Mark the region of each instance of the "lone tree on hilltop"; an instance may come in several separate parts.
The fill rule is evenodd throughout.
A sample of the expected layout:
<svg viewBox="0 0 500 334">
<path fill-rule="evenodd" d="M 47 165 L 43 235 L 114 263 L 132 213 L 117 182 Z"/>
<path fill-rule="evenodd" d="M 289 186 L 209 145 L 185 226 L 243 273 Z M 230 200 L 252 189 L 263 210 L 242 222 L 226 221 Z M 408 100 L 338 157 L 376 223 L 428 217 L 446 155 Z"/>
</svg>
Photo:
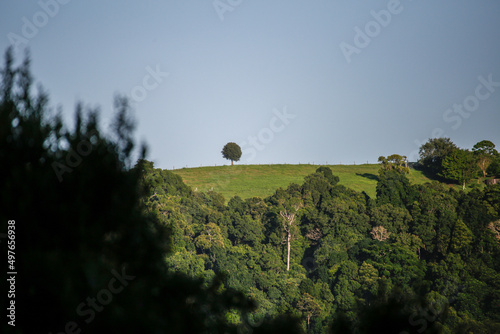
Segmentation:
<svg viewBox="0 0 500 334">
<path fill-rule="evenodd" d="M 231 161 L 232 166 L 234 161 L 239 161 L 241 157 L 242 153 L 240 146 L 233 142 L 229 142 L 223 147 L 222 154 L 225 159 L 231 160 Z"/>
</svg>

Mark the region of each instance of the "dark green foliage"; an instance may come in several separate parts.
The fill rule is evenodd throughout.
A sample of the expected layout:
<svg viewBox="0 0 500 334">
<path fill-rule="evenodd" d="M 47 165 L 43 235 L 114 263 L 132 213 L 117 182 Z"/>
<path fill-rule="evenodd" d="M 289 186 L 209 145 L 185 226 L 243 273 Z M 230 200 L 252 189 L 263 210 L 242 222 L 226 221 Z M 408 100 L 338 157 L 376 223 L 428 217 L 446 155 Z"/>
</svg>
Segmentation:
<svg viewBox="0 0 500 334">
<path fill-rule="evenodd" d="M 479 168 L 482 172 L 484 177 L 486 177 L 487 171 L 490 165 L 494 160 L 498 153 L 495 148 L 495 144 L 488 140 L 484 140 L 479 142 L 473 146 L 472 151 L 476 159 Z"/>
<path fill-rule="evenodd" d="M 243 243 L 248 244 L 253 246 L 259 243 L 264 238 L 263 227 L 260 221 L 253 219 L 251 215 L 247 213 L 248 209 L 247 205 L 238 197 L 234 197 L 229 201 L 228 206 L 229 212 L 230 210 L 229 216 L 231 220 L 228 231 L 229 233 L 229 238 L 233 243 L 235 245 Z"/>
<path fill-rule="evenodd" d="M 372 210 L 372 221 L 374 226 L 383 226 L 390 232 L 395 235 L 399 233 L 408 232 L 408 229 L 412 220 L 410 213 L 404 208 L 395 207 L 391 204 L 384 204 L 378 207 L 377 207 Z"/>
<path fill-rule="evenodd" d="M 493 176 L 497 178 L 500 178 L 500 154 L 496 154 L 491 163 L 488 167 L 487 170 L 487 174 Z"/>
<path fill-rule="evenodd" d="M 322 199 L 329 198 L 330 196 L 330 191 L 332 187 L 331 183 L 328 180 L 322 173 L 315 173 L 305 177 L 305 181 L 302 190 L 306 195 L 306 197 L 311 198 L 313 205 L 318 205 Z"/>
<path fill-rule="evenodd" d="M 421 168 L 431 176 L 436 177 L 441 173 L 442 169 L 442 164 L 443 160 L 451 154 L 454 150 L 458 148 L 449 138 L 432 138 L 420 147 L 419 152 L 420 158 L 418 162 Z"/>
<path fill-rule="evenodd" d="M 181 177 L 168 170 L 154 169 L 154 163 L 140 158 L 134 167 L 134 169 L 140 172 L 142 176 L 141 179 L 142 183 L 148 185 L 147 190 L 149 196 L 160 195 L 167 195 L 171 196 L 178 195 L 188 197 L 190 197 L 192 191 L 183 181 Z"/>
<path fill-rule="evenodd" d="M 413 201 L 413 195 L 412 188 L 408 179 L 404 174 L 396 170 L 389 170 L 381 169 L 379 172 L 379 181 L 376 188 L 377 194 L 377 205 L 389 204 L 390 203 L 395 206 L 404 207 Z"/>
<path fill-rule="evenodd" d="M 417 254 L 403 245 L 396 243 L 392 244 L 386 243 L 377 243 L 364 250 L 365 254 L 359 254 L 367 263 L 372 265 L 380 274 L 383 277 L 391 279 L 391 282 L 397 285 L 406 287 L 411 286 L 415 283 L 423 279 L 424 275 L 424 263 L 419 260 Z"/>
<path fill-rule="evenodd" d="M 493 205 L 495 205 L 495 201 L 493 196 L 493 186 L 490 191 L 485 193 L 477 190 L 472 191 L 467 194 L 460 194 L 457 212 L 462 220 L 472 229 L 478 232 L 484 230 L 489 222 L 493 221 L 497 216 L 493 211 L 488 208 L 488 204 L 485 200 L 485 194 L 491 200 Z M 498 189 L 497 185 L 496 189 Z"/>
<path fill-rule="evenodd" d="M 235 143 L 231 142 L 229 143 L 228 143 L 223 147 L 222 154 L 225 159 L 231 160 L 232 165 L 234 161 L 239 161 L 241 157 L 242 153 L 240 146 Z"/>
<path fill-rule="evenodd" d="M 320 173 L 329 181 L 332 186 L 335 186 L 339 181 L 339 177 L 334 175 L 331 169 L 332 168 L 321 166 L 323 167 L 319 167 L 316 171 L 316 173 Z"/>
<path fill-rule="evenodd" d="M 484 192 L 484 200 L 486 201 L 490 214 L 496 217 L 496 218 L 500 218 L 500 184 L 496 184 L 498 185 L 492 185 L 486 188 Z"/>
<path fill-rule="evenodd" d="M 449 154 L 442 162 L 442 170 L 439 175 L 447 179 L 455 181 L 462 185 L 462 186 L 465 191 L 466 183 L 469 182 L 476 175 L 478 170 L 477 161 L 476 157 L 468 150 L 456 149 Z"/>
<path fill-rule="evenodd" d="M 340 313 L 333 322 L 331 329 L 332 333 L 397 333 L 440 333 L 444 330 L 442 323 L 447 319 L 446 305 L 436 305 L 429 301 L 416 298 L 398 289 L 387 291 L 387 287 L 381 285 L 377 298 L 371 303 L 367 305 L 361 305 L 358 312 L 359 315 L 354 319 L 350 318 L 347 313 Z"/>
</svg>

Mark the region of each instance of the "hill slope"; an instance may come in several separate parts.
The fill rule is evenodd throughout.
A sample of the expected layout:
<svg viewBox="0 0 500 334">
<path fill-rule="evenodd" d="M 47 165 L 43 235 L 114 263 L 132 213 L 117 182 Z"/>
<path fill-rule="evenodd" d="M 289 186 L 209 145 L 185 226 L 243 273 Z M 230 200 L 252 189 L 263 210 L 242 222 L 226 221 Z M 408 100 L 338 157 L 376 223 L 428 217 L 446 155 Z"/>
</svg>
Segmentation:
<svg viewBox="0 0 500 334">
<path fill-rule="evenodd" d="M 187 185 L 198 191 L 206 191 L 211 190 L 221 193 L 227 200 L 236 195 L 244 199 L 252 197 L 259 197 L 264 198 L 273 194 L 278 187 L 286 188 L 291 183 L 302 184 L 305 176 L 315 172 L 319 165 L 310 165 L 306 164 L 296 165 L 289 165 L 277 164 L 275 165 L 242 165 L 211 167 L 187 168 L 179 169 L 172 171 L 181 176 Z M 376 164 L 365 164 L 361 165 L 328 165 L 332 170 L 334 175 L 340 176 L 340 183 L 356 191 L 365 191 L 370 197 L 375 198 L 376 192 L 376 187 L 380 165 Z M 431 181 L 419 171 L 412 169 L 409 178 L 412 183 L 418 184 Z"/>
</svg>

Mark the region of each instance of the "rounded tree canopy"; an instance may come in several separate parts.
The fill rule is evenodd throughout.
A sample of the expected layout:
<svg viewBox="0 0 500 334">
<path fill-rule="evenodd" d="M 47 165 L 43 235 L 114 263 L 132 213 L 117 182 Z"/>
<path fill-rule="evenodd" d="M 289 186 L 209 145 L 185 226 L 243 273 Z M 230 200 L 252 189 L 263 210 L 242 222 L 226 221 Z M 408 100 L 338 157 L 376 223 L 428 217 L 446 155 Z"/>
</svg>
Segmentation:
<svg viewBox="0 0 500 334">
<path fill-rule="evenodd" d="M 228 142 L 224 147 L 222 151 L 222 154 L 225 159 L 231 160 L 232 165 L 234 161 L 239 161 L 241 157 L 242 153 L 240 146 L 233 142 Z"/>
</svg>

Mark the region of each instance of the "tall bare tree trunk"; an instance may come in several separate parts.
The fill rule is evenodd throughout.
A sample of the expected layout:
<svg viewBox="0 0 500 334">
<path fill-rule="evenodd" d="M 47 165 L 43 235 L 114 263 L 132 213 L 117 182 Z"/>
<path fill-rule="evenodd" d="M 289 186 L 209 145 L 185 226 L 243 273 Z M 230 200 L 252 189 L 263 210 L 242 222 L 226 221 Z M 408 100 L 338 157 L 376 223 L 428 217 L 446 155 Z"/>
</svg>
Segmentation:
<svg viewBox="0 0 500 334">
<path fill-rule="evenodd" d="M 288 250 L 287 255 L 287 271 L 289 271 L 290 257 L 291 241 L 291 233 L 292 232 L 288 231 L 287 238 L 287 246 Z"/>
<path fill-rule="evenodd" d="M 293 235 L 292 228 L 294 224 L 295 220 L 295 213 L 288 212 L 287 210 L 283 211 L 280 211 L 280 215 L 284 218 L 283 223 L 283 227 L 287 235 L 287 271 L 289 271 L 290 265 L 291 242 Z M 298 210 L 298 206 L 295 210 L 296 211 Z"/>
</svg>

